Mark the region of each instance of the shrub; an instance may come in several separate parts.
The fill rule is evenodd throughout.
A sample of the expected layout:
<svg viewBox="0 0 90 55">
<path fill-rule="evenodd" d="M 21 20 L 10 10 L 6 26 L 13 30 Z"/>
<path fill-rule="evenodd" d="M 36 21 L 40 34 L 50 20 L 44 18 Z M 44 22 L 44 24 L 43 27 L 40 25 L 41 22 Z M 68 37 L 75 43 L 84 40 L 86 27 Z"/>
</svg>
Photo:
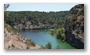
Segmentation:
<svg viewBox="0 0 90 55">
<path fill-rule="evenodd" d="M 65 35 L 65 29 L 63 27 L 59 27 L 56 31 L 56 35 L 58 39 L 59 38 L 63 40 L 64 42 L 66 38 Z"/>
<path fill-rule="evenodd" d="M 49 49 L 53 48 L 52 47 L 51 43 L 50 42 L 46 44 L 46 48 Z"/>
<path fill-rule="evenodd" d="M 52 36 L 53 35 L 55 34 L 55 30 L 54 29 L 50 29 L 49 32 Z"/>
<path fill-rule="evenodd" d="M 35 46 L 35 43 L 32 41 L 29 43 L 33 46 Z"/>
<path fill-rule="evenodd" d="M 64 41 L 66 40 L 65 34 L 65 30 L 64 27 L 59 26 L 55 28 L 49 31 L 49 32 L 51 35 L 55 35 L 58 39 L 60 39 Z"/>
<path fill-rule="evenodd" d="M 34 42 L 30 40 L 26 40 L 26 44 L 30 45 L 35 46 L 35 43 Z"/>
</svg>

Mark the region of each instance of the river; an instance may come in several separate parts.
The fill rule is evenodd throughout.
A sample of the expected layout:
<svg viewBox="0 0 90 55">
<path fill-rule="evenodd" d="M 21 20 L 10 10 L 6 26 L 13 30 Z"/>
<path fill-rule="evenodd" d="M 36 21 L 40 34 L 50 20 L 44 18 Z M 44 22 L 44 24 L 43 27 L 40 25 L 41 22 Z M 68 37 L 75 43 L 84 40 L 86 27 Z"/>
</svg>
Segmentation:
<svg viewBox="0 0 90 55">
<path fill-rule="evenodd" d="M 61 49 L 74 49 L 76 48 L 72 46 L 66 42 L 64 42 L 59 39 L 58 39 L 54 36 L 49 34 L 47 30 L 42 30 L 44 31 L 40 30 L 36 30 L 32 31 L 20 31 L 19 33 L 27 38 L 32 40 L 33 41 L 37 44 L 41 46 L 45 46 L 48 42 L 50 42 L 52 46 L 52 49 L 60 48 Z"/>
</svg>

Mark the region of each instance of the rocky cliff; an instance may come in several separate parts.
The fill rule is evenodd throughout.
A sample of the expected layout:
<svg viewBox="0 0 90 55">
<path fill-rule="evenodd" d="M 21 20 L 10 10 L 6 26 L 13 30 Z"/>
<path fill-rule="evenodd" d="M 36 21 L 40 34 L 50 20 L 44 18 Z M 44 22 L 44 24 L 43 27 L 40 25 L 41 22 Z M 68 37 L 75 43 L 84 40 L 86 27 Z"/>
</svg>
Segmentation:
<svg viewBox="0 0 90 55">
<path fill-rule="evenodd" d="M 78 5 L 77 5 L 70 10 L 70 14 L 68 15 L 67 15 L 65 23 L 66 37 L 66 41 L 77 48 L 83 49 L 84 47 L 84 4 L 80 4 Z"/>
<path fill-rule="evenodd" d="M 26 38 L 22 36 L 16 32 L 14 32 L 16 31 L 12 29 L 9 25 L 5 24 L 4 33 L 4 48 L 7 49 L 41 49 L 41 46 L 35 44 L 33 41 L 29 40 Z"/>
</svg>

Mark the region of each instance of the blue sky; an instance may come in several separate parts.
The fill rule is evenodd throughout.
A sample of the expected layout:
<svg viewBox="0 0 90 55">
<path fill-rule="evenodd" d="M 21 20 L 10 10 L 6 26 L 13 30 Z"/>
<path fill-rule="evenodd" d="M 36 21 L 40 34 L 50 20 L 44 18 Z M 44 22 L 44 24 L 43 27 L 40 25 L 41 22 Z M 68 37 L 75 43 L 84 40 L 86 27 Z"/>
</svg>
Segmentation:
<svg viewBox="0 0 90 55">
<path fill-rule="evenodd" d="M 78 4 L 24 4 L 20 3 L 22 4 L 10 4 L 10 7 L 6 10 L 9 11 L 43 11 L 47 12 L 52 11 L 65 11 L 69 10 L 76 5 Z"/>
</svg>

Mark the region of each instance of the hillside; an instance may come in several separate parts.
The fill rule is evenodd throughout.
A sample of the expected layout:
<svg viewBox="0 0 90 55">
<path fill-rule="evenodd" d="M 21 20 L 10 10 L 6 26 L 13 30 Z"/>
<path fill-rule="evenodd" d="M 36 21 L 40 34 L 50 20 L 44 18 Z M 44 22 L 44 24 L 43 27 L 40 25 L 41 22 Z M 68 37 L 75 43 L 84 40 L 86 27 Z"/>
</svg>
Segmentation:
<svg viewBox="0 0 90 55">
<path fill-rule="evenodd" d="M 66 34 L 66 38 L 67 36 L 66 40 L 67 42 L 74 46 L 78 48 L 82 48 L 80 49 L 84 48 L 84 4 L 80 4 L 78 5 L 77 5 L 70 10 L 70 14 L 68 15 L 67 15 L 65 24 L 65 28 L 66 32 L 65 30 Z"/>
<path fill-rule="evenodd" d="M 62 25 L 63 26 L 65 18 L 65 17 L 68 13 L 68 11 L 52 12 L 46 12 L 32 11 L 6 11 L 4 12 L 8 14 L 6 16 L 4 13 L 5 21 L 5 22 L 11 26 L 13 28 L 19 30 L 25 30 L 38 29 L 46 29 L 53 28 L 59 25 Z"/>
<path fill-rule="evenodd" d="M 5 24 L 4 33 L 4 48 L 7 49 L 41 49 L 41 46 L 35 44 L 33 41 L 29 40 L 28 39 L 24 37 L 19 34 L 14 30 L 7 24 Z"/>
<path fill-rule="evenodd" d="M 58 26 L 57 26 L 52 30 L 49 31 L 50 34 L 56 36 L 59 40 L 60 38 L 63 42 L 67 41 L 66 42 L 79 49 L 84 49 L 84 5 L 82 4 L 78 4 L 80 5 L 77 5 L 71 8 L 68 15 L 65 16 L 65 19 L 63 25 L 65 26 L 62 26 L 58 24 Z"/>
</svg>

